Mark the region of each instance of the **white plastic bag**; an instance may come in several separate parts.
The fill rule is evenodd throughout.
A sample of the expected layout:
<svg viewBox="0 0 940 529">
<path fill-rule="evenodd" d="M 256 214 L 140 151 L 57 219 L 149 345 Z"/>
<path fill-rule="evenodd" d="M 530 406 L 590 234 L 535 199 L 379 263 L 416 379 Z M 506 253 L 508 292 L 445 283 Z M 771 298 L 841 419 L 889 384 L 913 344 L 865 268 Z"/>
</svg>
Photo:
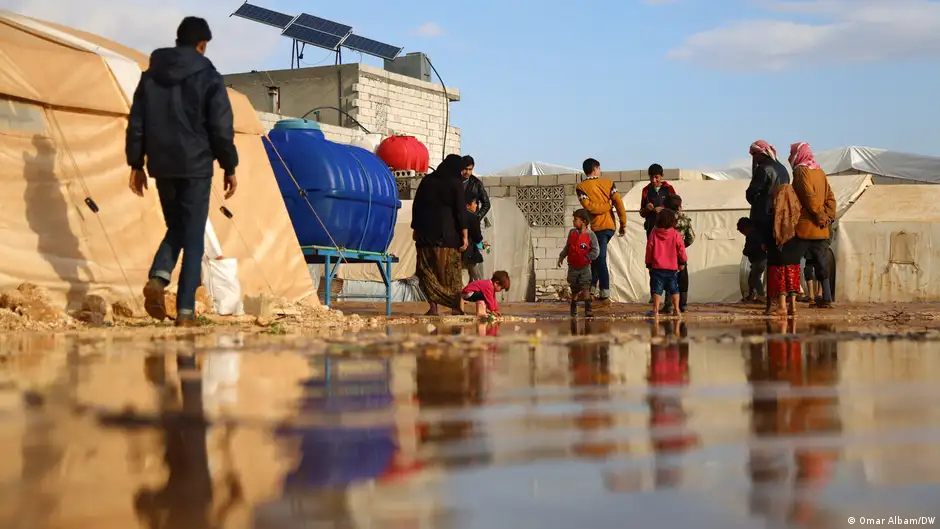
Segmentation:
<svg viewBox="0 0 940 529">
<path fill-rule="evenodd" d="M 214 312 L 219 315 L 227 315 L 240 316 L 244 315 L 244 310 L 240 285 L 238 278 L 238 262 L 233 257 L 213 260 L 205 259 L 203 265 L 203 279 L 209 294 L 213 300 Z"/>
<path fill-rule="evenodd" d="M 203 283 L 212 299 L 214 312 L 219 315 L 229 315 L 240 316 L 244 315 L 244 311 L 240 286 L 238 278 L 238 267 L 237 260 L 233 258 L 222 258 L 223 254 L 222 249 L 211 222 L 207 220 L 205 232 L 205 252 L 202 269 Z"/>
</svg>

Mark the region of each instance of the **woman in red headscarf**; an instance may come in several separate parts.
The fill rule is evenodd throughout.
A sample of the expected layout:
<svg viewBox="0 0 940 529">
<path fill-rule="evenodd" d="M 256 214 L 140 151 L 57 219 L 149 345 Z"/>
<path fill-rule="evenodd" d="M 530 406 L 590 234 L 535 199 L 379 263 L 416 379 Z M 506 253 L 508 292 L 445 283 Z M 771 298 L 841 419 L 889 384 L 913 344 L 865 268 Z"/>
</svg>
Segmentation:
<svg viewBox="0 0 940 529">
<path fill-rule="evenodd" d="M 816 301 L 815 308 L 830 308 L 833 299 L 828 271 L 829 255 L 830 225 L 835 221 L 837 205 L 826 175 L 815 160 L 809 144 L 802 142 L 792 144 L 789 159 L 794 174 L 793 187 L 802 209 L 795 230 L 796 239 L 801 243 L 804 255 L 817 264 L 815 268 L 815 278 L 821 284 L 823 293 L 822 300 Z"/>
</svg>

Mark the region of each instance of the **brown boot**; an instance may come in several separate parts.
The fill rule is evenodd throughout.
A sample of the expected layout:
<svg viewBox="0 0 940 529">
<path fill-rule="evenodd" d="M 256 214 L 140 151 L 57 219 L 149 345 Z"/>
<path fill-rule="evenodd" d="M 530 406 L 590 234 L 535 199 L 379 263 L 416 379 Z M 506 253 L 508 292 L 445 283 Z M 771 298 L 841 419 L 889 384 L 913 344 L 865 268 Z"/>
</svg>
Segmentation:
<svg viewBox="0 0 940 529">
<path fill-rule="evenodd" d="M 192 328 L 201 327 L 201 322 L 192 315 L 186 315 L 178 318 L 175 323 L 175 327 L 186 328 Z"/>
<path fill-rule="evenodd" d="M 143 290 L 145 310 L 150 317 L 159 321 L 164 321 L 167 317 L 167 312 L 165 298 L 165 293 L 166 285 L 161 279 L 153 278 L 148 281 Z"/>
</svg>

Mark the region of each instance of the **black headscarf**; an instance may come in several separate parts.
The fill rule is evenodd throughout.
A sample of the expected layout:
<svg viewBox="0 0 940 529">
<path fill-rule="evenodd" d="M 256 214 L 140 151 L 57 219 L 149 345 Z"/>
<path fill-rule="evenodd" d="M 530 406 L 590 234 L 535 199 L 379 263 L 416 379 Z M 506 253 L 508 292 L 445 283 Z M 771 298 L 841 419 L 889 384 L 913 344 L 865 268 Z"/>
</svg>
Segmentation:
<svg viewBox="0 0 940 529">
<path fill-rule="evenodd" d="M 462 157 L 456 154 L 450 154 L 441 162 L 430 176 L 448 176 L 459 177 L 463 166 L 463 161 Z"/>
</svg>

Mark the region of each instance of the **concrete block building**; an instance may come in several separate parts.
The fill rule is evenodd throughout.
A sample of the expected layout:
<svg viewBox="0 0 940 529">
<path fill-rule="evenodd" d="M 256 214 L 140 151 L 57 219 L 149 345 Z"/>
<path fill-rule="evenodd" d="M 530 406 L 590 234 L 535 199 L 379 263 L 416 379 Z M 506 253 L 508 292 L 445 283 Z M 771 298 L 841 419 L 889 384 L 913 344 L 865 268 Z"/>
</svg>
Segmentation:
<svg viewBox="0 0 940 529">
<path fill-rule="evenodd" d="M 269 128 L 281 117 L 305 117 L 319 122 L 329 140 L 347 143 L 361 130 L 356 121 L 371 132 L 386 136 L 395 134 L 414 136 L 428 148 L 431 168 L 441 161 L 443 154 L 460 153 L 460 129 L 449 125 L 449 104 L 460 100 L 460 90 L 358 63 L 330 66 L 241 73 L 226 75 L 224 80 L 228 86 L 246 95 L 259 113 L 263 124 Z"/>
</svg>

